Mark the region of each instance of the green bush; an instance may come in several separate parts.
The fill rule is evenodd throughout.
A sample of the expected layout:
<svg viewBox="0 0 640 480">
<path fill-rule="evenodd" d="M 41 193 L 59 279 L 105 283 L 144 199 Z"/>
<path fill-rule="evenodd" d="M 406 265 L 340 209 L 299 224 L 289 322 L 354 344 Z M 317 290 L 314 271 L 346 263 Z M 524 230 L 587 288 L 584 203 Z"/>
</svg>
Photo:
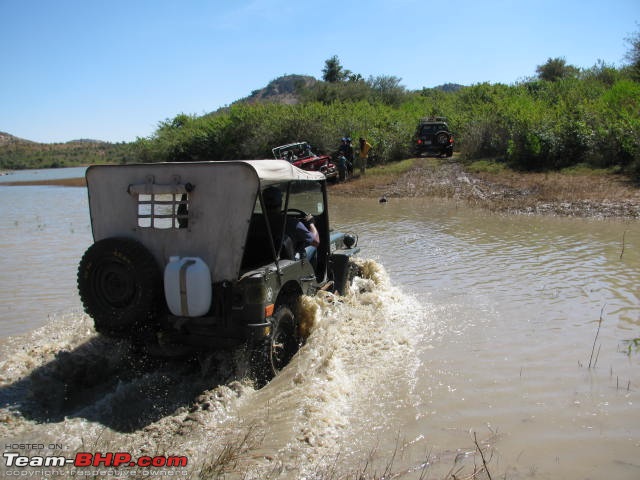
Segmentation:
<svg viewBox="0 0 640 480">
<path fill-rule="evenodd" d="M 199 117 L 182 114 L 161 123 L 152 138 L 138 140 L 134 146 L 138 158 L 144 161 L 178 161 L 271 158 L 271 147 L 302 140 L 309 141 L 318 153 L 335 153 L 343 136 L 352 136 L 356 150 L 358 137 L 363 136 L 372 144 L 374 157 L 380 164 L 411 157 L 412 137 L 420 117 L 438 115 L 447 117 L 455 138 L 457 151 L 469 161 L 488 158 L 503 158 L 511 168 L 526 170 L 565 169 L 575 165 L 584 165 L 595 169 L 615 167 L 637 176 L 640 172 L 640 84 L 629 79 L 625 72 L 600 63 L 591 69 L 550 81 L 536 79 L 512 85 L 482 83 L 452 91 L 429 89 L 409 93 L 399 86 L 399 79 L 392 77 L 331 83 L 319 82 L 301 92 L 301 102 L 294 105 L 271 103 L 239 104 Z"/>
</svg>

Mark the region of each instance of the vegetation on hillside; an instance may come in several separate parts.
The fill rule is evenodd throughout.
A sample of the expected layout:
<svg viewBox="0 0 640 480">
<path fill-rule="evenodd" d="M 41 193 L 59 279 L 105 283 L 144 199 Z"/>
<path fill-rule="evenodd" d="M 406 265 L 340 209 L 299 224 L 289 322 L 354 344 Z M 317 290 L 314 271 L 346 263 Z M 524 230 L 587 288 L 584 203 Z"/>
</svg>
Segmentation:
<svg viewBox="0 0 640 480">
<path fill-rule="evenodd" d="M 180 115 L 162 122 L 153 137 L 138 140 L 134 147 L 143 161 L 184 161 L 210 159 L 270 158 L 273 146 L 297 140 L 308 140 L 318 152 L 334 152 L 342 136 L 366 137 L 374 147 L 376 159 L 381 162 L 394 161 L 412 156 L 412 137 L 419 117 L 437 115 L 448 117 L 450 126 L 455 133 L 456 147 L 464 159 L 494 158 L 515 169 L 537 171 L 558 170 L 579 165 L 622 172 L 640 176 L 640 88 L 634 64 L 619 69 L 601 62 L 586 70 L 569 65 L 564 58 L 550 58 L 536 69 L 537 76 L 513 85 L 483 83 L 461 88 L 439 88 L 408 91 L 396 76 L 363 77 L 341 67 L 338 57 L 334 56 L 326 61 L 322 81 L 301 85 L 296 93 L 300 101 L 296 104 L 259 103 L 253 104 L 240 103 L 204 116 Z M 638 44 L 630 40 L 633 50 L 640 48 Z"/>
<path fill-rule="evenodd" d="M 125 163 L 135 161 L 135 157 L 130 144 L 124 143 L 115 144 L 92 140 L 79 140 L 62 143 L 44 144 L 21 139 L 0 131 L 0 169 L 25 169 L 69 167 L 97 163 Z"/>
</svg>

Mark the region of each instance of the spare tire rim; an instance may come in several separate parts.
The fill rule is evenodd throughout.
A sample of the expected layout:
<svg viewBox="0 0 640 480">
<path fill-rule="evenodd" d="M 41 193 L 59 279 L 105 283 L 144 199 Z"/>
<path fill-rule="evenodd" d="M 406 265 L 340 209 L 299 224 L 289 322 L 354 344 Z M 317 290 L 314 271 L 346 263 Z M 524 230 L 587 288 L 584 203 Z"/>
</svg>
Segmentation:
<svg viewBox="0 0 640 480">
<path fill-rule="evenodd" d="M 121 308 L 129 305 L 136 292 L 135 282 L 133 273 L 123 264 L 115 262 L 111 262 L 101 266 L 96 270 L 94 286 L 94 290 L 97 298 L 101 299 L 104 303 L 116 308 Z"/>
</svg>

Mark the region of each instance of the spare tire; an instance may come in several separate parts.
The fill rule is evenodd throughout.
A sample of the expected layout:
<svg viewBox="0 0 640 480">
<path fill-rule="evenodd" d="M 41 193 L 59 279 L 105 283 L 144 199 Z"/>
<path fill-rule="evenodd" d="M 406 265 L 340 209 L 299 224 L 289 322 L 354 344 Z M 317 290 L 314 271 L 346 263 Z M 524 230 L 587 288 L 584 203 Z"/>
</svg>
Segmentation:
<svg viewBox="0 0 640 480">
<path fill-rule="evenodd" d="M 437 144 L 442 145 L 446 145 L 449 143 L 450 135 L 448 132 L 444 131 L 439 131 L 435 136 L 436 142 Z"/>
<path fill-rule="evenodd" d="M 96 331 L 109 336 L 126 337 L 152 322 L 162 301 L 162 278 L 158 264 L 152 254 L 140 242 L 127 238 L 112 237 L 96 241 L 85 253 L 80 261 L 77 278 L 79 294 L 85 310 L 94 320 Z"/>
</svg>

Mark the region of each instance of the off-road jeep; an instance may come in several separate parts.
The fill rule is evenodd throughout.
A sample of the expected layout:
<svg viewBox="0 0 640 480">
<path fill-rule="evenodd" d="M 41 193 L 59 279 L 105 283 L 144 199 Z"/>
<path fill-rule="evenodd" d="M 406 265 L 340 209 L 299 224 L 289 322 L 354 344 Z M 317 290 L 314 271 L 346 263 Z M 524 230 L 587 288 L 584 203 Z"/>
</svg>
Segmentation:
<svg viewBox="0 0 640 480">
<path fill-rule="evenodd" d="M 285 160 L 299 168 L 308 171 L 318 171 L 323 173 L 327 179 L 337 179 L 338 175 L 338 171 L 336 166 L 332 161 L 330 155 L 318 155 L 312 152 L 309 143 L 305 142 L 296 142 L 289 144 L 275 147 L 271 150 L 276 160 L 280 159 Z"/>
<path fill-rule="evenodd" d="M 86 174 L 92 230 L 94 241 L 80 260 L 77 287 L 86 312 L 94 319 L 95 329 L 103 335 L 128 338 L 167 352 L 191 352 L 249 345 L 258 381 L 264 383 L 288 363 L 303 342 L 296 309 L 300 295 L 313 295 L 323 289 L 344 293 L 358 269 L 352 257 L 359 251 L 356 236 L 330 230 L 327 205 L 326 178 L 322 173 L 304 171 L 283 160 L 254 160 L 250 161 L 171 163 L 90 166 Z M 287 220 L 308 218 L 311 213 L 319 236 L 319 245 L 292 249 L 285 230 Z M 282 194 L 282 207 L 276 211 L 279 223 L 266 213 L 264 190 L 276 186 Z"/>
<path fill-rule="evenodd" d="M 446 122 L 446 117 L 431 117 L 421 119 L 418 124 L 414 138 L 414 142 L 415 154 L 420 155 L 426 153 L 449 157 L 453 155 L 454 138 Z"/>
</svg>

